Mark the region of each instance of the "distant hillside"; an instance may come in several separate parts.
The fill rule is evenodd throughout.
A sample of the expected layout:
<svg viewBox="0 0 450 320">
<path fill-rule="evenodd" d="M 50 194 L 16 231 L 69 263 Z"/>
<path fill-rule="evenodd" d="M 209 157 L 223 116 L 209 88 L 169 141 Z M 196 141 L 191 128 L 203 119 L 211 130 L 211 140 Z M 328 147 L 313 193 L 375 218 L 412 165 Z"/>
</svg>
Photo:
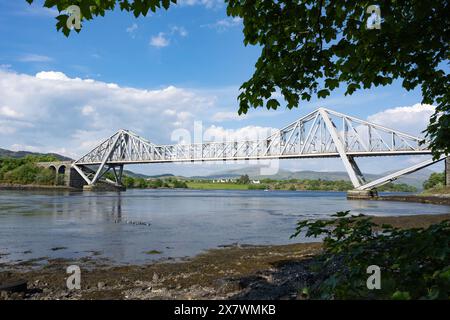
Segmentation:
<svg viewBox="0 0 450 320">
<path fill-rule="evenodd" d="M 167 174 L 169 173 L 157 175 L 149 175 L 138 173 L 128 170 L 124 170 L 123 174 L 127 176 L 135 178 L 152 179 L 161 179 L 165 178 L 176 177 L 172 174 Z"/>
<path fill-rule="evenodd" d="M 203 179 L 235 178 L 245 174 L 248 174 L 251 179 L 261 179 L 268 178 L 276 180 L 303 179 L 317 180 L 318 179 L 335 181 L 338 180 L 349 180 L 347 172 L 341 171 L 322 172 L 316 171 L 291 171 L 280 169 L 276 175 L 261 175 L 260 167 L 255 166 L 246 168 L 229 170 L 206 176 L 200 177 L 196 177 L 194 178 Z M 400 178 L 395 183 L 405 183 L 414 186 L 420 190 L 423 188 L 422 184 L 430 175 L 433 171 L 426 169 L 422 169 L 422 170 Z M 393 172 L 392 171 L 379 174 L 365 174 L 366 179 L 370 181 L 386 175 Z"/>
<path fill-rule="evenodd" d="M 28 155 L 37 155 L 35 156 L 44 155 L 48 155 L 56 157 L 58 160 L 63 161 L 72 161 L 73 159 L 54 153 L 40 153 L 25 151 L 14 151 L 3 149 L 0 148 L 0 158 L 3 157 L 20 158 L 24 157 Z"/>
</svg>

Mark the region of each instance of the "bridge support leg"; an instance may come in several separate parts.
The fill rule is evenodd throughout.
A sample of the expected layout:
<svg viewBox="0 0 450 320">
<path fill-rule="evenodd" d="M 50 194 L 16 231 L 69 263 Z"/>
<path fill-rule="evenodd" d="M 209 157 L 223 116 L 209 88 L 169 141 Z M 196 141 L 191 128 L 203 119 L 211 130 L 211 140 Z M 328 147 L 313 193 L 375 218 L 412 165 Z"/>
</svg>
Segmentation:
<svg viewBox="0 0 450 320">
<path fill-rule="evenodd" d="M 122 182 L 123 170 L 123 165 L 118 166 L 118 169 L 115 168 L 117 167 L 112 167 L 113 172 L 115 180 L 115 184 L 119 186 L 123 186 Z"/>
<path fill-rule="evenodd" d="M 346 157 L 348 158 L 351 168 L 352 172 L 353 171 L 351 175 L 355 176 L 359 182 L 360 186 L 361 185 L 366 183 L 366 181 L 354 158 L 355 157 L 350 156 Z M 347 170 L 348 172 L 348 169 Z M 349 174 L 350 176 L 350 173 Z"/>
</svg>

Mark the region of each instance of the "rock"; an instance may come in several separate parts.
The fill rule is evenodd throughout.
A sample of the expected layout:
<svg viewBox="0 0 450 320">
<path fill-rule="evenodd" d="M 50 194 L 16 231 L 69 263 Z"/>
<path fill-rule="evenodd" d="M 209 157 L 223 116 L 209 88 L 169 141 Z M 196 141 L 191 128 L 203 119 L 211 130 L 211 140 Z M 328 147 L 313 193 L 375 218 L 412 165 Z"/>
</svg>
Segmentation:
<svg viewBox="0 0 450 320">
<path fill-rule="evenodd" d="M 5 300 L 9 299 L 9 293 L 5 291 L 1 291 L 0 294 L 0 299 Z"/>
<path fill-rule="evenodd" d="M 154 273 L 153 276 L 152 280 L 155 282 L 157 282 L 159 279 L 159 277 L 157 273 Z"/>
<path fill-rule="evenodd" d="M 21 280 L 18 280 L 2 284 L 1 286 L 0 284 L 0 291 L 17 292 L 26 292 L 27 290 L 27 281 L 25 280 L 19 279 Z"/>
<path fill-rule="evenodd" d="M 102 282 L 98 282 L 97 287 L 99 289 L 103 289 L 107 286 L 106 283 Z"/>
</svg>

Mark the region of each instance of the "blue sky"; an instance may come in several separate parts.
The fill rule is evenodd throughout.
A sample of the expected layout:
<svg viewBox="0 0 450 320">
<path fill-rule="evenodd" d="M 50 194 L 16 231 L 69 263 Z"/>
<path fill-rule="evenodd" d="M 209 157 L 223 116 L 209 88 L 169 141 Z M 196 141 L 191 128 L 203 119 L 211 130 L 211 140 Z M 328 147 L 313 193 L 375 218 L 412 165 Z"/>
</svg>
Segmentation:
<svg viewBox="0 0 450 320">
<path fill-rule="evenodd" d="M 237 118 L 238 103 L 236 99 L 240 85 L 251 76 L 260 51 L 258 47 L 244 46 L 241 21 L 227 17 L 224 3 L 216 0 L 187 0 L 178 5 L 138 19 L 128 13 L 117 11 L 84 24 L 80 34 L 73 33 L 68 39 L 55 29 L 55 11 L 42 8 L 38 3 L 30 7 L 25 0 L 0 0 L 0 148 L 63 153 L 72 157 L 80 156 L 99 141 L 120 128 L 130 129 L 157 143 L 170 143 L 176 130 L 193 130 L 194 123 L 201 121 L 204 129 L 220 134 L 264 131 L 269 128 L 280 128 L 321 105 L 351 115 L 379 122 L 416 135 L 423 129 L 432 110 L 420 106 L 421 97 L 420 90 L 406 92 L 398 81 L 391 86 L 362 91 L 346 98 L 339 89 L 325 100 L 302 103 L 298 109 L 288 110 L 282 107 L 277 111 L 251 110 L 245 118 Z M 137 166 L 137 171 L 148 173 L 173 172 L 186 175 L 203 174 L 230 168 L 222 165 L 194 166 Z M 338 160 L 311 161 L 306 160 L 302 163 L 286 161 L 282 166 L 292 170 L 343 170 Z M 394 169 L 402 166 L 398 161 L 388 160 L 381 170 L 376 159 L 367 159 L 362 165 L 366 173 Z M 417 160 L 405 159 L 405 164 Z"/>
</svg>

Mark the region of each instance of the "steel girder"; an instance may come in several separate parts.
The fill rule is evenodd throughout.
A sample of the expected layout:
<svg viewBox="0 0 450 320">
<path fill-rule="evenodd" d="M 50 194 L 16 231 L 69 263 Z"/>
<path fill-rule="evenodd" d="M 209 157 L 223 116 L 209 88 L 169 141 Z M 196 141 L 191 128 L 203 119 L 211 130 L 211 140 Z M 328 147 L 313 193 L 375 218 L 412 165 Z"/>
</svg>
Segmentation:
<svg viewBox="0 0 450 320">
<path fill-rule="evenodd" d="M 75 162 L 73 166 L 89 184 L 93 184 L 110 169 L 118 166 L 122 168 L 124 164 L 211 161 L 272 159 L 340 157 L 355 188 L 363 188 L 366 184 L 365 180 L 355 161 L 354 157 L 375 156 L 413 155 L 430 154 L 427 143 L 422 143 L 422 138 L 417 137 L 324 108 L 319 108 L 285 127 L 266 138 L 257 140 L 232 141 L 195 143 L 191 144 L 157 145 L 127 130 L 120 130 Z M 88 166 L 95 166 L 95 174 L 89 177 L 83 169 Z"/>
</svg>

